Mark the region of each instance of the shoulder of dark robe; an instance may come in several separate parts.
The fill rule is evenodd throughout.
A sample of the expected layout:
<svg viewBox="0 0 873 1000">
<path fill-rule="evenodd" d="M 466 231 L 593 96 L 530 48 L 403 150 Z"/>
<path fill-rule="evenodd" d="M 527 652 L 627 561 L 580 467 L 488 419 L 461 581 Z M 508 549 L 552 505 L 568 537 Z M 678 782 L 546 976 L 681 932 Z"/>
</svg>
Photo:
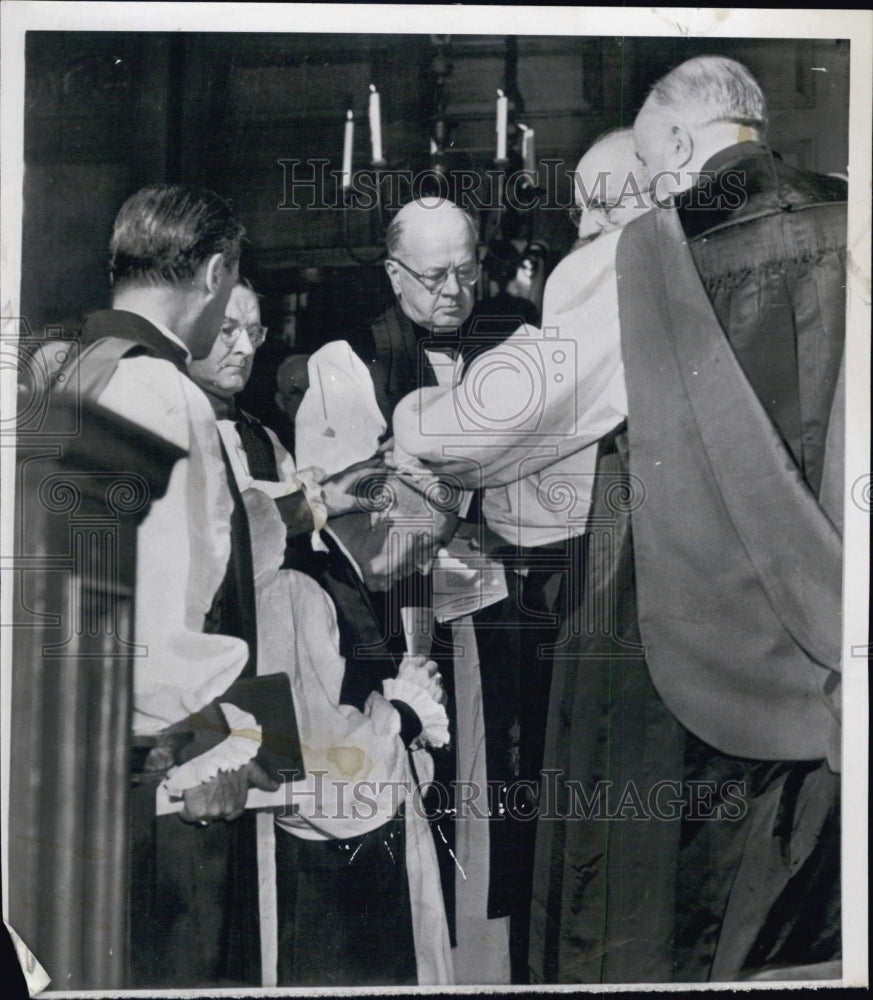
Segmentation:
<svg viewBox="0 0 873 1000">
<path fill-rule="evenodd" d="M 702 167 L 698 183 L 677 197 L 676 205 L 684 232 L 693 241 L 708 237 L 721 226 L 752 222 L 773 213 L 800 211 L 818 205 L 846 203 L 848 186 L 845 180 L 791 166 L 763 142 L 743 142 L 729 147 L 712 156 Z"/>
<path fill-rule="evenodd" d="M 787 165 L 764 144 L 747 141 L 721 151 L 703 166 L 700 184 L 677 199 L 678 214 L 700 277 L 740 364 L 812 491 L 818 493 L 822 484 L 827 429 L 835 399 L 845 336 L 846 181 Z"/>
<path fill-rule="evenodd" d="M 45 341 L 36 352 L 34 369 L 52 392 L 64 395 L 75 393 L 81 398 L 96 401 L 113 376 L 120 360 L 125 357 L 144 355 L 166 361 L 183 374 L 187 374 L 186 352 L 180 345 L 172 342 L 147 320 L 136 314 L 121 310 L 100 310 L 88 315 L 73 338 Z"/>
<path fill-rule="evenodd" d="M 83 347 L 88 347 L 103 339 L 115 338 L 127 341 L 139 347 L 142 352 L 150 356 L 169 361 L 182 372 L 187 374 L 185 351 L 162 334 L 155 326 L 142 316 L 125 310 L 109 309 L 111 310 L 99 310 L 88 315 L 82 327 L 80 336 Z"/>
<path fill-rule="evenodd" d="M 477 326 L 487 331 L 488 321 L 492 321 L 495 327 L 503 327 L 515 324 L 508 332 L 512 333 L 521 323 L 538 324 L 539 312 L 532 301 L 502 290 L 496 295 L 476 302 L 467 321 L 465 322 L 463 336 L 475 336 Z"/>
</svg>

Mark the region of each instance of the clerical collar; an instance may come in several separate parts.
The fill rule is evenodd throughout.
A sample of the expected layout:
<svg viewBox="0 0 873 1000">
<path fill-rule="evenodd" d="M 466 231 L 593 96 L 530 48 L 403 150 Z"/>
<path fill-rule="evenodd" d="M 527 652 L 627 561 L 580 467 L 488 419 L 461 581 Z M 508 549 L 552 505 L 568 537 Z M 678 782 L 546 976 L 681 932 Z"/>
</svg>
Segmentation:
<svg viewBox="0 0 873 1000">
<path fill-rule="evenodd" d="M 188 374 L 188 362 L 192 356 L 184 344 L 172 331 L 137 312 L 125 309 L 114 308 L 106 310 L 98 310 L 87 315 L 81 331 L 82 344 L 90 344 L 105 338 L 123 339 L 138 345 L 151 355 L 169 361 L 184 374 Z"/>
<path fill-rule="evenodd" d="M 143 318 L 148 320 L 155 328 L 174 344 L 180 347 L 184 351 L 186 360 L 186 365 L 192 361 L 193 357 L 187 345 L 174 333 L 168 328 L 162 324 L 151 318 L 143 316 Z"/>
<path fill-rule="evenodd" d="M 188 365 L 193 359 L 191 352 L 185 343 L 172 331 L 167 327 L 152 317 L 143 314 L 134 309 L 126 308 L 125 311 L 130 312 L 145 320 L 161 333 L 164 337 L 183 351 L 185 356 L 185 364 Z"/>
<path fill-rule="evenodd" d="M 779 155 L 772 152 L 768 145 L 757 140 L 750 140 L 733 144 L 720 150 L 711 156 L 703 165 L 700 170 L 701 175 L 718 175 L 735 163 L 754 157 L 762 156 Z"/>
</svg>

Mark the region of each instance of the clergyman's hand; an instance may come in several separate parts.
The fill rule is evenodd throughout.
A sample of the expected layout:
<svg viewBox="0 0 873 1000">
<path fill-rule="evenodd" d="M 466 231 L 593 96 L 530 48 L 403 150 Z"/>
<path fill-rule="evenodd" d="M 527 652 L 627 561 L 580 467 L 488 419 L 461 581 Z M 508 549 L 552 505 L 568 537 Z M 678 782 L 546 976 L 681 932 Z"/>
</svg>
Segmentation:
<svg viewBox="0 0 873 1000">
<path fill-rule="evenodd" d="M 366 493 L 365 481 L 369 478 L 385 473 L 386 469 L 381 456 L 377 454 L 365 460 L 355 463 L 347 468 L 324 479 L 322 485 L 324 499 L 329 518 L 356 511 L 367 509 L 364 503 L 358 497 L 358 492 Z"/>
<path fill-rule="evenodd" d="M 220 772 L 210 780 L 183 792 L 183 808 L 179 815 L 184 822 L 206 825 L 217 818 L 231 821 L 243 814 L 249 786 L 268 791 L 277 791 L 280 782 L 273 781 L 255 760 L 251 761 L 234 771 Z"/>
<path fill-rule="evenodd" d="M 421 687 L 439 704 L 445 704 L 447 700 L 447 695 L 444 689 L 441 676 L 437 663 L 422 654 L 413 654 L 405 653 L 402 657 L 397 676 L 416 684 Z"/>
</svg>

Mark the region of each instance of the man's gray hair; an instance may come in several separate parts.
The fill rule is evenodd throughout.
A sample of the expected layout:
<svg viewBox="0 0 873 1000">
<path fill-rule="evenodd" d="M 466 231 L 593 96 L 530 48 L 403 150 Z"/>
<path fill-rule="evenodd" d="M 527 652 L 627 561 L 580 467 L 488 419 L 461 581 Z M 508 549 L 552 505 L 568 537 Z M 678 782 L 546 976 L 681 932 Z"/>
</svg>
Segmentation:
<svg viewBox="0 0 873 1000">
<path fill-rule="evenodd" d="M 416 205 L 422 209 L 430 211 L 450 209 L 459 213 L 467 223 L 474 243 L 478 243 L 478 225 L 467 211 L 456 204 L 443 198 L 433 197 L 416 198 L 411 202 L 404 205 L 391 221 L 386 231 L 385 242 L 387 253 L 389 258 L 393 257 L 399 248 L 404 230 L 409 223 L 409 207 Z"/>
<path fill-rule="evenodd" d="M 658 106 L 677 108 L 690 115 L 695 125 L 699 126 L 719 121 L 727 121 L 745 125 L 755 129 L 763 139 L 768 125 L 766 102 L 759 84 L 742 64 L 722 56 L 701 56 L 686 61 L 666 75 L 651 88 L 650 97 Z"/>
</svg>

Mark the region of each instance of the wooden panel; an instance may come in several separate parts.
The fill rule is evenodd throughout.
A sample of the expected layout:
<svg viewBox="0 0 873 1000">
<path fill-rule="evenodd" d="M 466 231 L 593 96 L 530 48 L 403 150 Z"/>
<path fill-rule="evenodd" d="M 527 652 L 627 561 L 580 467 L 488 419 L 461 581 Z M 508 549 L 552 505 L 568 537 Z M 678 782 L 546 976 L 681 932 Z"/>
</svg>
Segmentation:
<svg viewBox="0 0 873 1000">
<path fill-rule="evenodd" d="M 28 39 L 28 149 L 30 157 L 25 225 L 25 299 L 31 323 L 70 318 L 106 299 L 104 236 L 123 195 L 148 180 L 168 179 L 210 186 L 232 199 L 248 229 L 251 243 L 246 253 L 256 268 L 290 267 L 343 258 L 343 220 L 338 210 L 284 209 L 284 160 L 328 160 L 328 171 L 340 168 L 344 114 L 350 104 L 356 112 L 354 167 L 370 164 L 366 88 L 374 81 L 382 94 L 384 149 L 393 168 L 415 171 L 429 166 L 428 138 L 435 107 L 434 45 L 428 35 L 216 34 L 79 34 Z M 496 89 L 506 84 L 507 56 L 515 46 L 515 77 L 524 110 L 518 117 L 536 130 L 537 156 L 562 160 L 560 201 L 566 200 L 563 177 L 595 136 L 610 127 L 630 125 L 652 82 L 682 60 L 702 53 L 720 53 L 739 59 L 757 74 L 770 102 L 773 141 L 793 161 L 822 171 L 847 169 L 848 46 L 835 41 L 681 38 L 519 37 L 512 43 L 506 35 L 460 35 L 451 37 L 447 100 L 453 166 L 468 164 L 483 172 L 494 164 Z M 353 241 L 369 247 L 381 229 L 359 211 L 349 222 Z M 564 224 L 543 211 L 536 222 L 557 253 L 565 250 Z M 327 175 L 327 202 L 335 202 L 334 181 Z"/>
<path fill-rule="evenodd" d="M 576 52 L 567 52 L 521 56 L 517 81 L 525 100 L 525 116 L 568 112 L 577 114 L 589 110 L 589 105 L 585 91 L 585 69 L 583 60 Z"/>
<path fill-rule="evenodd" d="M 454 67 L 450 79 L 451 110 L 453 114 L 461 114 L 487 116 L 494 116 L 497 96 L 496 91 L 504 86 L 504 66 L 502 53 L 492 52 L 474 59 L 467 58 L 454 60 Z"/>
<path fill-rule="evenodd" d="M 335 65 L 321 65 L 308 62 L 297 66 L 235 67 L 227 91 L 225 113 L 230 118 L 258 119 L 279 116 L 294 120 L 335 120 L 342 126 L 346 108 L 351 107 L 366 123 L 367 95 L 373 76 L 370 61 L 345 64 L 339 74 Z"/>
</svg>

